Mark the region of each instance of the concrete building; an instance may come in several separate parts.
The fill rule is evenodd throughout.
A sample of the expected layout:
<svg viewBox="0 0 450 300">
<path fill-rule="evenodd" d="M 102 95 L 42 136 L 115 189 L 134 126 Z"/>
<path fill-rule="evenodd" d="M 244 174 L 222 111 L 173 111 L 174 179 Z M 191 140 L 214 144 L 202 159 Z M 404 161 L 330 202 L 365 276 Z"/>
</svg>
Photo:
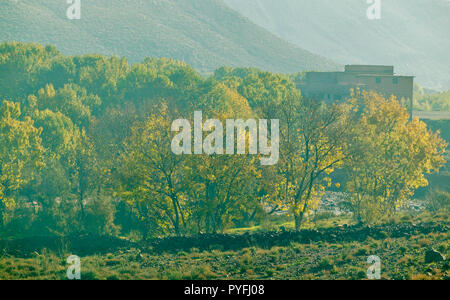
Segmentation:
<svg viewBox="0 0 450 300">
<path fill-rule="evenodd" d="M 338 101 L 347 98 L 350 94 L 350 89 L 358 88 L 366 91 L 373 90 L 386 97 L 395 96 L 404 103 L 411 103 L 413 95 L 413 88 L 414 76 L 403 76 L 395 75 L 393 66 L 350 65 L 347 65 L 344 72 L 307 72 L 302 81 L 297 83 L 298 86 L 301 90 L 304 97 L 316 98 L 328 102 Z"/>
</svg>

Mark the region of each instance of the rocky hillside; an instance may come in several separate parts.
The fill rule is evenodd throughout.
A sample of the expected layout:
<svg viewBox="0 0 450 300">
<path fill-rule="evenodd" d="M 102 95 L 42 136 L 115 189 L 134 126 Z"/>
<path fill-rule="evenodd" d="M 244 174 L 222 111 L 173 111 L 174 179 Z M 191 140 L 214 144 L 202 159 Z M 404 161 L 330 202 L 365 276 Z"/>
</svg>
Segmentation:
<svg viewBox="0 0 450 300">
<path fill-rule="evenodd" d="M 65 54 L 77 54 L 94 53 L 125 56 L 132 62 L 137 62 L 148 56 L 169 57 L 185 61 L 203 73 L 209 73 L 221 66 L 251 66 L 275 72 L 295 72 L 303 70 L 329 70 L 339 68 L 338 64 L 286 42 L 232 10 L 221 0 L 135 0 L 131 1 L 117 0 L 97 0 L 81 1 L 81 20 L 68 20 L 66 13 L 69 6 L 66 1 L 44 0 L 2 0 L 0 4 L 0 42 L 9 41 L 34 42 L 54 45 Z"/>
</svg>

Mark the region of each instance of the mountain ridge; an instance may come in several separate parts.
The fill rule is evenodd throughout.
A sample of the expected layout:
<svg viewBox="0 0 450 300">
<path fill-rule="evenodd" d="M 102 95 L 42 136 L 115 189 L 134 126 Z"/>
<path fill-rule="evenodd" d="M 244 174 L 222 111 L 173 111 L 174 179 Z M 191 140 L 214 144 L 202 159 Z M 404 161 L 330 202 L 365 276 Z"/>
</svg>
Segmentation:
<svg viewBox="0 0 450 300">
<path fill-rule="evenodd" d="M 290 73 L 307 70 L 332 70 L 341 69 L 340 65 L 324 57 L 319 56 L 285 41 L 248 20 L 230 8 L 221 0 L 154 0 L 146 1 L 92 0 L 87 3 L 82 2 L 80 20 L 68 20 L 65 13 L 69 5 L 49 0 L 8 0 L 0 4 L 0 42 L 10 41 L 31 42 L 54 45 L 65 54 L 70 55 L 93 53 L 124 56 L 134 63 L 141 61 L 146 57 L 169 57 L 186 62 L 201 72 L 207 74 L 222 66 L 247 66 L 275 72 Z"/>
</svg>

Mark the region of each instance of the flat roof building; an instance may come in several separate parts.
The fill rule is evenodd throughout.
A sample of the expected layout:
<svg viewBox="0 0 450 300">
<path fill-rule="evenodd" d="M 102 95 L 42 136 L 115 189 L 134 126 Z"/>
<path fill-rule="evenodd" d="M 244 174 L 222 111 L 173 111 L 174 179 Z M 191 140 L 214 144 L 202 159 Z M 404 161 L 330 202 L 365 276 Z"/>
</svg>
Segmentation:
<svg viewBox="0 0 450 300">
<path fill-rule="evenodd" d="M 301 89 L 303 97 L 315 98 L 329 102 L 343 100 L 350 96 L 350 89 L 358 88 L 367 91 L 372 90 L 386 97 L 396 96 L 398 100 L 408 103 L 412 101 L 413 93 L 414 76 L 404 76 L 394 75 L 394 66 L 368 65 L 345 65 L 345 72 L 307 72 L 302 80 L 296 84 Z"/>
</svg>

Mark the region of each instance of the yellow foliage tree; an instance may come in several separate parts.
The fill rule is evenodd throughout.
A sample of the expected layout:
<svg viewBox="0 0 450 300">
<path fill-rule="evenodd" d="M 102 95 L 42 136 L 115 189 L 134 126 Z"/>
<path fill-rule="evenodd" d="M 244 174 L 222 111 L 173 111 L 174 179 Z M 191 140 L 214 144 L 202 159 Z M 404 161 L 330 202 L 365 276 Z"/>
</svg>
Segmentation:
<svg viewBox="0 0 450 300">
<path fill-rule="evenodd" d="M 1 104 L 0 111 L 0 221 L 0 225 L 3 225 L 5 211 L 15 206 L 14 195 L 27 181 L 31 179 L 29 175 L 33 173 L 25 171 L 37 168 L 44 166 L 41 159 L 43 150 L 40 135 L 41 131 L 35 128 L 31 119 L 27 116 L 22 120 L 20 119 L 21 115 L 20 104 L 11 102 L 5 101 Z"/>
<path fill-rule="evenodd" d="M 417 188 L 429 185 L 424 175 L 433 171 L 437 172 L 445 161 L 443 155 L 447 146 L 444 140 L 439 137 L 439 133 L 434 133 L 428 130 L 425 123 L 416 118 L 409 122 L 409 112 L 393 97 L 387 100 L 373 92 L 368 93 L 356 91 L 352 96 L 350 103 L 353 109 L 355 122 L 352 128 L 352 134 L 347 146 L 348 158 L 346 162 L 348 177 L 347 188 L 352 195 L 351 200 L 357 220 L 370 222 L 382 214 L 392 214 L 412 196 Z"/>
<path fill-rule="evenodd" d="M 131 136 L 126 146 L 126 151 L 123 155 L 123 165 L 120 172 L 120 182 L 119 195 L 131 205 L 142 222 L 145 224 L 146 236 L 152 228 L 157 228 L 166 233 L 180 234 L 185 226 L 184 198 L 182 193 L 183 181 L 182 183 L 183 161 L 184 157 L 173 154 L 171 150 L 172 133 L 171 128 L 172 118 L 166 106 L 162 105 L 155 113 L 150 115 L 144 123 L 133 128 Z"/>
<path fill-rule="evenodd" d="M 306 214 L 319 203 L 321 197 L 327 186 L 331 185 L 331 180 L 328 175 L 334 172 L 334 169 L 341 166 L 345 157 L 342 146 L 342 139 L 348 131 L 346 124 L 346 110 L 344 105 L 333 105 L 327 106 L 313 99 L 302 98 L 299 92 L 293 92 L 280 103 L 277 112 L 280 117 L 280 160 L 276 168 L 271 170 L 272 174 L 263 177 L 274 178 L 269 182 L 268 193 L 266 199 L 273 211 L 288 209 L 294 216 L 296 230 L 299 230 Z"/>
</svg>

